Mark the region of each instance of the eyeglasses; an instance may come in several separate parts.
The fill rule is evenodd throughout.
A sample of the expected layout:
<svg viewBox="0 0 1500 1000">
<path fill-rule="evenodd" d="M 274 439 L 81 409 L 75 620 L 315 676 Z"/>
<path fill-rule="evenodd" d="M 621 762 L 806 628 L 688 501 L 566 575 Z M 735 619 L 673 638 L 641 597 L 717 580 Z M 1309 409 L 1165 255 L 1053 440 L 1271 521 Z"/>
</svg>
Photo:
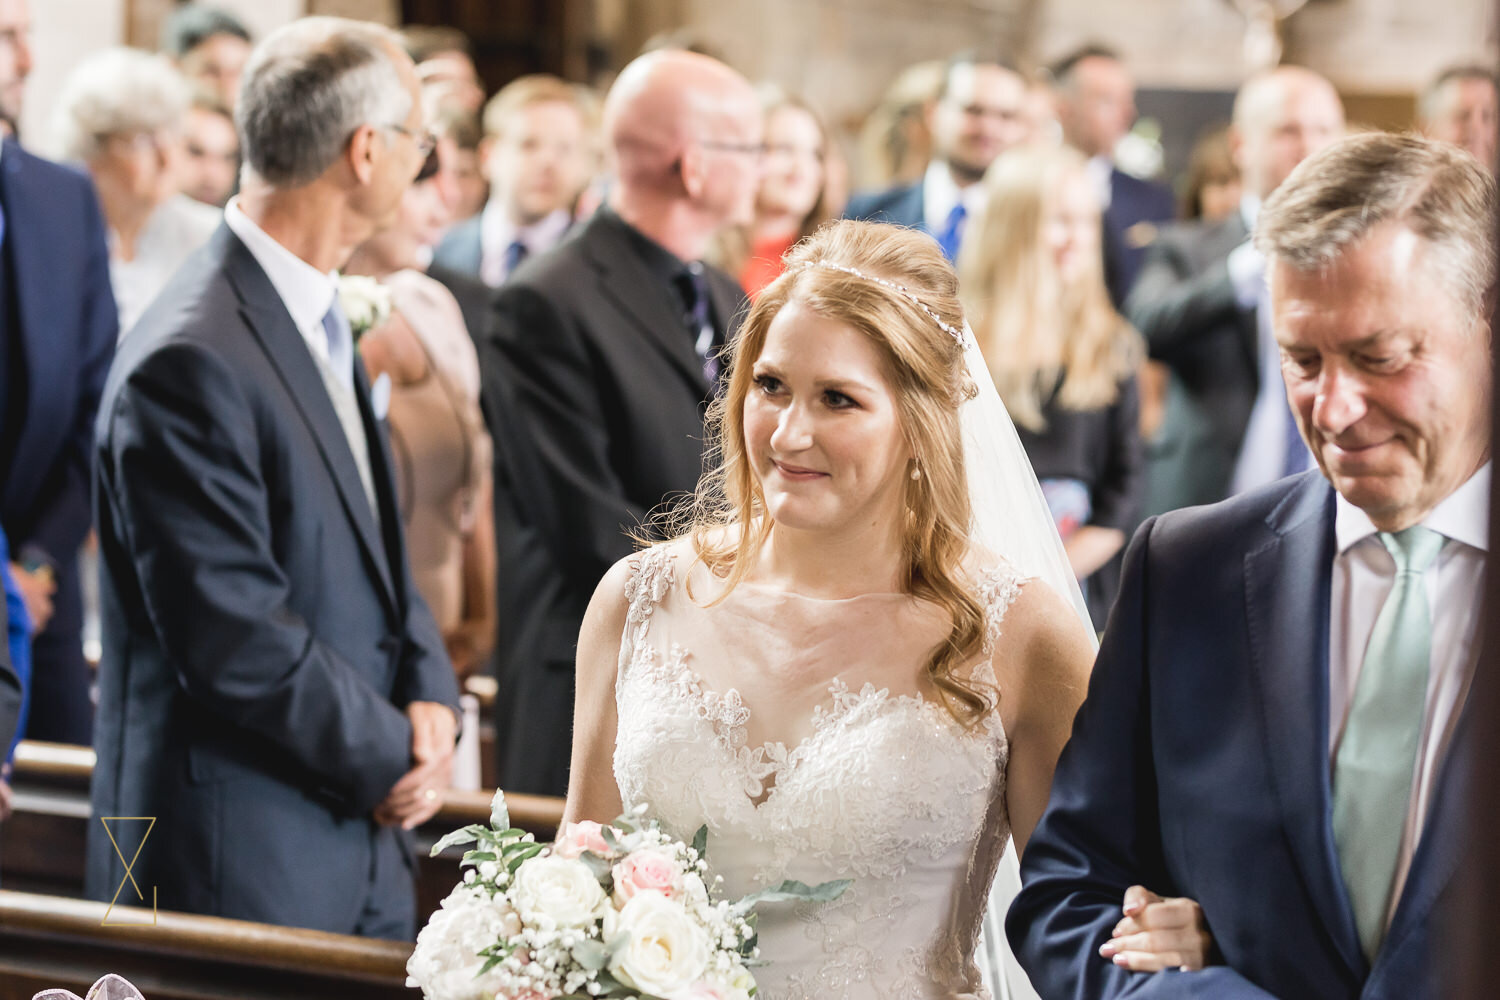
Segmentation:
<svg viewBox="0 0 1500 1000">
<path fill-rule="evenodd" d="M 430 157 L 436 148 L 438 140 L 434 133 L 429 130 L 416 131 L 398 123 L 388 123 L 380 127 L 388 128 L 406 136 L 413 140 L 419 153 L 425 158 Z"/>
<path fill-rule="evenodd" d="M 766 145 L 762 143 L 739 143 L 720 141 L 700 140 L 696 143 L 703 148 L 711 150 L 734 153 L 759 158 L 764 157 L 768 151 Z"/>
</svg>

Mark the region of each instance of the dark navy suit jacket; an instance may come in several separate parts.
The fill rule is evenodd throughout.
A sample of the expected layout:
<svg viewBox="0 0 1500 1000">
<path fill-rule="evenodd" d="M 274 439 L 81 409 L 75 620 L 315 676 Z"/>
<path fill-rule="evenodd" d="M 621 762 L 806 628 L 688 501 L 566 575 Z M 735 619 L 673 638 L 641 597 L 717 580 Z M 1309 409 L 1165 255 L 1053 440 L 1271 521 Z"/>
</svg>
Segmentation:
<svg viewBox="0 0 1500 1000">
<path fill-rule="evenodd" d="M 227 225 L 191 257 L 124 340 L 99 415 L 97 458 L 103 638 L 87 880 L 89 895 L 110 899 L 124 875 L 100 816 L 153 816 L 158 819 L 133 873 L 137 885 L 158 887 L 160 907 L 347 933 L 410 934 L 414 904 L 408 845 L 396 830 L 376 826 L 369 814 L 411 765 L 411 727 L 402 710 L 414 700 L 458 706 L 457 685 L 439 631 L 410 577 L 384 424 L 373 415 L 364 370 L 355 353 L 355 391 L 368 440 L 379 518 L 373 515 L 349 445 L 307 345 L 264 271 Z M 405 913 L 374 928 L 369 914 Z M 120 902 L 139 903 L 128 887 Z"/>
<path fill-rule="evenodd" d="M 1316 470 L 1214 506 L 1182 510 L 1146 521 L 1129 546 L 1121 588 L 1073 734 L 1059 762 L 1047 811 L 1024 853 L 1021 891 L 1007 917 L 1007 935 L 1038 991 L 1047 1000 L 1105 1000 L 1116 997 L 1239 1000 L 1417 1000 L 1445 996 L 1428 960 L 1439 933 L 1433 913 L 1449 892 L 1460 854 L 1461 756 L 1451 751 L 1389 931 L 1371 969 L 1362 953 L 1340 870 L 1331 827 L 1328 666 L 1330 584 L 1334 551 L 1334 493 Z M 1216 944 L 1218 964 L 1197 972 L 1132 973 L 1097 954 L 1119 919 L 1124 890 L 1135 884 L 1199 901 Z"/>
<path fill-rule="evenodd" d="M 920 180 L 915 183 L 895 186 L 881 191 L 859 193 L 851 198 L 845 210 L 844 217 L 848 219 L 892 224 L 920 230 L 926 232 L 924 205 L 923 184 Z"/>
<path fill-rule="evenodd" d="M 73 701 L 82 716 L 65 727 L 69 735 L 88 733 L 86 685 L 79 641 L 82 610 L 75 556 L 90 527 L 90 458 L 96 409 L 115 348 L 119 324 L 110 284 L 104 224 L 92 184 L 82 173 L 35 156 L 7 139 L 0 157 L 0 194 L 5 210 L 4 244 L 13 271 L 4 276 L 4 302 L 0 306 L 0 516 L 14 559 L 32 549 L 40 550 L 56 569 L 55 611 L 45 633 L 37 637 L 38 667 L 55 674 L 54 653 L 76 669 L 48 681 L 81 684 Z"/>
<path fill-rule="evenodd" d="M 1163 185 L 1137 178 L 1115 168 L 1110 175 L 1111 201 L 1103 216 L 1103 246 L 1106 284 L 1115 307 L 1121 309 L 1134 285 L 1147 251 L 1154 242 L 1159 229 L 1174 219 L 1175 207 L 1171 191 Z"/>
</svg>

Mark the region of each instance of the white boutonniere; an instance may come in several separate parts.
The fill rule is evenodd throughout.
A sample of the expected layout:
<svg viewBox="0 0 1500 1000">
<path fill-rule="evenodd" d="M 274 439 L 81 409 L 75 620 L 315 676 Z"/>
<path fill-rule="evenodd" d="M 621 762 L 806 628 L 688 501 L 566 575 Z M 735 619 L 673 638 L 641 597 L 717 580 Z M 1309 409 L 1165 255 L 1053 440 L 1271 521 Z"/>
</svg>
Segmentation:
<svg viewBox="0 0 1500 1000">
<path fill-rule="evenodd" d="M 360 275 L 340 275 L 338 281 L 338 294 L 341 306 L 350 324 L 353 339 L 357 342 L 363 334 L 383 323 L 391 314 L 392 304 L 390 291 L 374 278 Z"/>
</svg>

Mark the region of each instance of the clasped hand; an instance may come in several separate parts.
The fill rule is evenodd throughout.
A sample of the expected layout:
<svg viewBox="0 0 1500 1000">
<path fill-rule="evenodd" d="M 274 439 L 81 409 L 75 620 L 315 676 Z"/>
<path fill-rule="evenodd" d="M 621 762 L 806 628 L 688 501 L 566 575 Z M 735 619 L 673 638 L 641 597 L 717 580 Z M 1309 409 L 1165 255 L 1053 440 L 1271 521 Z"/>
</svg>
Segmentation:
<svg viewBox="0 0 1500 1000">
<path fill-rule="evenodd" d="M 1111 939 L 1099 948 L 1101 956 L 1126 969 L 1143 972 L 1157 972 L 1165 969 L 1200 970 L 1206 965 L 1212 942 L 1201 908 L 1195 901 L 1185 898 L 1163 898 L 1138 885 L 1129 888 L 1125 895 L 1122 918 L 1114 928 Z"/>
<path fill-rule="evenodd" d="M 457 723 L 454 712 L 442 703 L 414 702 L 405 709 L 412 726 L 412 758 L 415 764 L 391 789 L 386 798 L 374 810 L 374 819 L 382 825 L 413 829 L 435 816 L 442 803 L 442 792 L 450 786 Z"/>
</svg>

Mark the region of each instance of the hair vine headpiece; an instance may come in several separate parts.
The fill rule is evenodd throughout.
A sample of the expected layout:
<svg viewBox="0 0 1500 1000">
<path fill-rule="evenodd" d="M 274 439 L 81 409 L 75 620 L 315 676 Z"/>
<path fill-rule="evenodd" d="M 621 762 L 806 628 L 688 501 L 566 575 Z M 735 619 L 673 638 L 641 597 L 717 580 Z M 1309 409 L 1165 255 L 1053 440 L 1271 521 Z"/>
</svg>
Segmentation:
<svg viewBox="0 0 1500 1000">
<path fill-rule="evenodd" d="M 924 302 L 914 293 L 902 285 L 884 278 L 864 272 L 852 267 L 826 260 L 818 260 L 805 263 L 798 270 L 810 267 L 819 267 L 842 272 L 882 286 L 895 292 L 908 300 L 925 313 L 946 333 L 962 347 L 965 343 L 963 333 L 940 317 L 937 312 Z"/>
</svg>

